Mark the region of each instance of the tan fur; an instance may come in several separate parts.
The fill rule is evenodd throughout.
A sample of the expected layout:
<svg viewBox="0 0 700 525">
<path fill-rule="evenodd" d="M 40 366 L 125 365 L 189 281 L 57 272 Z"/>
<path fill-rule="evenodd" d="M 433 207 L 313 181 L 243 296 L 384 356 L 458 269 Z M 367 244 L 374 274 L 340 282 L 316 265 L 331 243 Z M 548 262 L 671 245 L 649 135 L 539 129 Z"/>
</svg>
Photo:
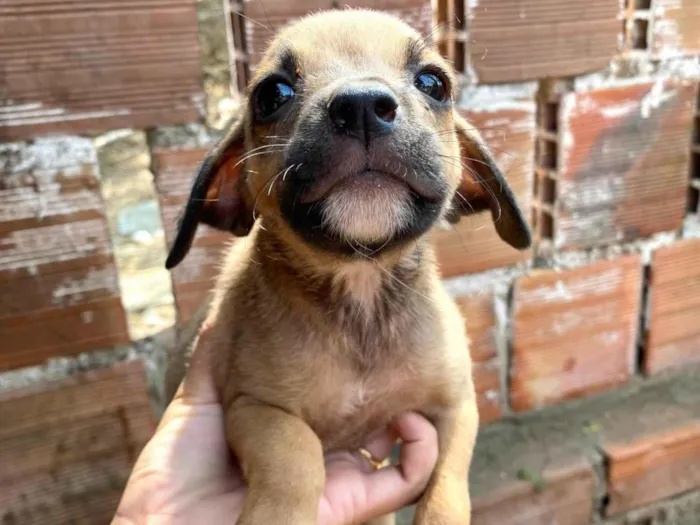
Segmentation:
<svg viewBox="0 0 700 525">
<path fill-rule="evenodd" d="M 225 259 L 205 325 L 207 340 L 216 353 L 213 373 L 226 411 L 228 439 L 239 460 L 250 490 L 238 525 L 315 525 L 319 497 L 324 486 L 323 452 L 361 447 L 368 436 L 407 411 L 417 411 L 428 417 L 438 429 L 439 459 L 429 487 L 417 506 L 416 525 L 469 525 L 470 508 L 467 476 L 478 423 L 467 338 L 461 313 L 441 285 L 432 248 L 424 236 L 400 248 L 384 251 L 374 257 L 350 261 L 302 241 L 281 217 L 273 179 L 283 167 L 280 154 L 252 156 L 245 164 L 251 175 L 243 176 L 234 171 L 238 163 L 221 161 L 214 188 L 238 188 L 259 219 L 248 236 L 236 242 Z M 346 11 L 314 16 L 281 31 L 258 68 L 253 83 L 268 74 L 280 53 L 291 47 L 298 58 L 308 96 L 328 93 L 354 78 L 373 77 L 402 90 L 406 42 L 420 36 L 391 16 L 365 11 Z M 406 208 L 406 188 L 396 183 L 387 187 L 351 188 L 335 201 L 328 199 L 324 217 L 354 241 L 385 237 L 388 231 L 402 229 Z M 458 161 L 445 163 L 442 172 L 452 192 L 472 187 L 488 196 L 480 184 L 466 182 L 462 162 L 468 163 L 472 145 L 463 121 L 452 111 L 438 117 L 418 94 L 404 101 L 413 116 L 446 138 L 440 142 L 441 153 Z M 231 132 L 221 156 L 235 161 L 244 143 L 248 151 L 263 144 L 271 128 L 254 125 L 245 115 Z M 448 64 L 430 47 L 423 57 L 450 71 Z M 293 121 L 279 124 L 275 133 L 294 134 Z M 211 202 L 224 197 L 223 190 L 206 195 Z M 384 517 L 373 525 L 391 523 L 392 517 Z"/>
</svg>

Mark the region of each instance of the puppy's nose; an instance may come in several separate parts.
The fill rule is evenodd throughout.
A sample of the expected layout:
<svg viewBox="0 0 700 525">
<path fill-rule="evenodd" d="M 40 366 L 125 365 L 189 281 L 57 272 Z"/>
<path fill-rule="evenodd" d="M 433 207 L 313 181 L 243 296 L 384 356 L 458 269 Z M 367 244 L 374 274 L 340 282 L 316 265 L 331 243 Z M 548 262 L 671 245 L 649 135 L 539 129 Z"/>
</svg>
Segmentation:
<svg viewBox="0 0 700 525">
<path fill-rule="evenodd" d="M 391 133 L 399 104 L 395 96 L 388 88 L 381 86 L 354 86 L 343 88 L 335 94 L 328 107 L 329 116 L 337 133 L 353 136 L 367 143 L 378 136 Z"/>
</svg>

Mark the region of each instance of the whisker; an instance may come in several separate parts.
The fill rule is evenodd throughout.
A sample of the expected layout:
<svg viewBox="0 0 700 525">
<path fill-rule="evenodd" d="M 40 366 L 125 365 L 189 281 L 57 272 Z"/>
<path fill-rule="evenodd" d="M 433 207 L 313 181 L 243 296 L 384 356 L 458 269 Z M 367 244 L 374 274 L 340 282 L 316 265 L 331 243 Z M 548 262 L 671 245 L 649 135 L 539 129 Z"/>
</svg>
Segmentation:
<svg viewBox="0 0 700 525">
<path fill-rule="evenodd" d="M 257 206 L 260 198 L 262 194 L 268 186 L 268 185 L 272 186 L 276 180 L 283 172 L 287 168 L 284 168 L 275 175 L 269 178 L 268 180 L 257 194 L 254 203 L 252 213 L 253 221 L 257 221 L 256 212 Z"/>
<path fill-rule="evenodd" d="M 464 196 L 458 191 L 456 191 L 455 195 L 459 198 L 471 209 L 472 213 L 476 213 L 476 211 L 467 198 Z"/>
<path fill-rule="evenodd" d="M 273 34 L 273 30 L 269 27 L 254 19 L 243 14 L 239 11 L 237 11 L 237 15 L 251 22 L 264 28 Z"/>
</svg>

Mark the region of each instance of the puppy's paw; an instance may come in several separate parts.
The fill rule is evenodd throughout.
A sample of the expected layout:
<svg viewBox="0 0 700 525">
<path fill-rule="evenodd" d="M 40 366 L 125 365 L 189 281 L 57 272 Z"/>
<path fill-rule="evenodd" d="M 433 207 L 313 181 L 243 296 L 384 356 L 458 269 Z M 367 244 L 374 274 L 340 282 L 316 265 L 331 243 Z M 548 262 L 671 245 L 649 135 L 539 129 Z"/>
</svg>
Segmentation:
<svg viewBox="0 0 700 525">
<path fill-rule="evenodd" d="M 471 507 L 469 499 L 459 501 L 456 500 L 452 502 L 444 501 L 443 502 L 431 501 L 422 503 L 418 506 L 413 523 L 413 525 L 470 525 L 471 519 Z"/>
</svg>

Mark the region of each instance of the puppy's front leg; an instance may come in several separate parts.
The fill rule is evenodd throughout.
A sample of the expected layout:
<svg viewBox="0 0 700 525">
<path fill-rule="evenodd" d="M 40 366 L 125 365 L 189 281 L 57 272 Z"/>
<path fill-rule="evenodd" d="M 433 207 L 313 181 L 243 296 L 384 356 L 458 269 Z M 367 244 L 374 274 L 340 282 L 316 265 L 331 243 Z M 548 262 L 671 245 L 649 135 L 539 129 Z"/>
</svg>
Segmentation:
<svg viewBox="0 0 700 525">
<path fill-rule="evenodd" d="M 473 395 L 468 398 L 461 405 L 440 415 L 434 419 L 438 435 L 439 452 L 437 465 L 427 489 L 420 501 L 415 516 L 414 525 L 469 525 L 471 520 L 471 508 L 468 479 L 468 474 L 478 427 L 478 414 Z"/>
<path fill-rule="evenodd" d="M 229 442 L 240 463 L 243 475 L 248 485 L 248 491 L 238 525 L 317 525 L 319 501 L 324 487 L 325 471 L 322 446 L 316 434 L 304 421 L 280 409 L 266 405 L 233 403 L 227 414 L 227 432 Z"/>
</svg>

